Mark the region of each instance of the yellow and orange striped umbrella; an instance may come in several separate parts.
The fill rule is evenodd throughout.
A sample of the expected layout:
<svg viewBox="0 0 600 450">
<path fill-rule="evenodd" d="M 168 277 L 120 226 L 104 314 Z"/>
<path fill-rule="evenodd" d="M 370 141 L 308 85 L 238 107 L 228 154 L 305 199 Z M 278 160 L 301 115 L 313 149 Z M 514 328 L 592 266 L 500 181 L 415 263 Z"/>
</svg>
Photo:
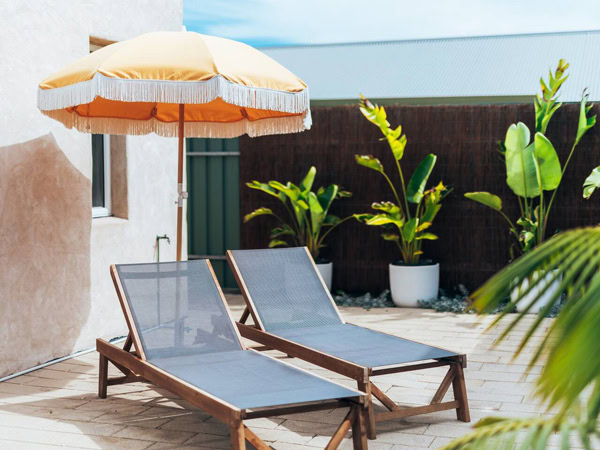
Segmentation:
<svg viewBox="0 0 600 450">
<path fill-rule="evenodd" d="M 41 82 L 38 91 L 38 107 L 46 115 L 82 132 L 105 134 L 129 134 L 136 135 L 154 133 L 163 136 L 179 136 L 179 141 L 177 258 L 181 258 L 182 201 L 186 196 L 182 186 L 183 170 L 183 137 L 231 138 L 245 134 L 252 136 L 297 132 L 311 128 L 308 88 L 303 81 L 275 61 L 252 47 L 236 41 L 190 32 L 154 32 L 104 47 L 74 62 Z"/>
</svg>

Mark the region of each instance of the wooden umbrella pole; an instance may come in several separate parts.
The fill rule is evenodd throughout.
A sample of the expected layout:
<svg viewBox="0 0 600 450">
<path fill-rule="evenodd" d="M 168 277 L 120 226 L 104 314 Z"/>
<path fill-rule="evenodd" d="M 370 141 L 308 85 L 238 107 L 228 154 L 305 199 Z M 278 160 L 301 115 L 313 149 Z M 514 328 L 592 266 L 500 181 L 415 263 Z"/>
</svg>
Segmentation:
<svg viewBox="0 0 600 450">
<path fill-rule="evenodd" d="M 183 199 L 187 197 L 187 193 L 184 192 L 183 187 L 183 162 L 184 154 L 183 150 L 184 144 L 184 104 L 179 104 L 179 114 L 178 137 L 178 184 L 177 191 L 178 189 L 177 210 L 177 237 L 176 241 L 177 257 L 177 261 L 182 261 L 182 230 L 183 222 L 182 224 Z"/>
</svg>

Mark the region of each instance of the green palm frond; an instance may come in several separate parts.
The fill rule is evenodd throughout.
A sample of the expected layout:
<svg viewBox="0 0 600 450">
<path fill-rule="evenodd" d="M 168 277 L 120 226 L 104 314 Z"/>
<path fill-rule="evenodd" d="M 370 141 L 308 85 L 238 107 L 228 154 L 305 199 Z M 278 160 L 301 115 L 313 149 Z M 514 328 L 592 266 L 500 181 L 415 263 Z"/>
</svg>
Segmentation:
<svg viewBox="0 0 600 450">
<path fill-rule="evenodd" d="M 544 449 L 550 445 L 557 445 L 549 440 L 555 433 L 559 433 L 560 446 L 564 449 L 568 449 L 574 446 L 592 449 L 590 435 L 595 433 L 594 429 L 589 430 L 578 422 L 577 416 L 559 416 L 551 419 L 543 418 L 513 419 L 498 418 L 494 417 L 483 419 L 474 426 L 475 431 L 455 440 L 444 446 L 441 450 L 459 450 L 500 449 L 504 450 L 513 449 L 523 450 L 528 449 Z"/>
<path fill-rule="evenodd" d="M 551 289 L 556 280 L 560 286 L 525 333 L 515 357 L 531 342 L 531 337 L 545 327 L 543 320 L 554 304 L 561 301 L 562 294 L 567 293 L 561 312 L 545 332 L 542 342 L 538 344 L 530 362 L 530 366 L 543 359 L 545 365 L 537 381 L 536 396 L 541 403 L 558 410 L 560 414 L 554 419 L 502 420 L 498 419 L 494 422 L 478 424 L 476 431 L 450 444 L 447 448 L 494 448 L 487 439 L 506 439 L 514 432 L 528 430 L 530 443 L 524 446 L 521 442 L 516 448 L 545 448 L 546 432 L 577 431 L 584 446 L 588 446 L 590 435 L 597 434 L 596 430 L 600 409 L 600 312 L 600 226 L 568 231 L 557 235 L 508 266 L 490 279 L 472 295 L 474 301 L 472 307 L 480 313 L 487 313 L 502 305 L 503 300 L 512 295 L 514 299 L 504 306 L 490 327 L 496 326 L 501 322 L 508 323 L 497 341 L 501 342 L 522 320 L 538 299 Z M 521 313 L 508 315 L 516 303 L 521 303 Z M 522 285 L 525 279 L 529 286 L 515 295 L 515 288 Z M 579 404 L 583 396 L 586 400 L 584 408 Z M 570 448 L 567 441 L 562 448 Z M 502 444 L 499 448 L 513 448 Z"/>
</svg>

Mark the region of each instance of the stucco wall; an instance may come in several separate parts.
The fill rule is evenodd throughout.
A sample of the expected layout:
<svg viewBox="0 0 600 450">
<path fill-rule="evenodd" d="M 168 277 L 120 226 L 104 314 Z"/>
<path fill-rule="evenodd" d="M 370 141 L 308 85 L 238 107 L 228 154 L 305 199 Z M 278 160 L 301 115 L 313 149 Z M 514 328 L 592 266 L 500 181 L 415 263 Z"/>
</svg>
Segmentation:
<svg viewBox="0 0 600 450">
<path fill-rule="evenodd" d="M 79 350 L 92 347 L 96 337 L 108 338 L 124 334 L 126 330 L 108 271 L 109 263 L 155 261 L 154 237 L 167 233 L 173 240 L 172 246 L 161 244 L 161 259 L 175 259 L 176 140 L 151 136 L 125 138 L 127 186 L 125 190 L 127 218 L 91 219 L 91 139 L 89 135 L 70 130 L 42 115 L 36 107 L 36 85 L 46 76 L 73 60 L 89 53 L 89 35 L 114 40 L 124 40 L 145 32 L 160 30 L 180 31 L 182 27 L 182 0 L 121 1 L 117 0 L 21 0 L 13 2 L 0 2 L 0 96 L 3 100 L 0 110 L 0 148 L 0 174 L 0 212 L 2 219 L 0 231 L 0 253 L 4 277 L 0 282 L 0 377 Z M 26 157 L 30 168 L 15 177 L 15 165 Z M 30 276 L 25 284 L 18 281 L 20 274 L 30 273 L 33 268 L 44 276 Z M 64 286 L 63 290 L 47 288 L 50 279 L 55 286 Z M 52 165 L 38 155 L 51 155 Z M 46 174 L 42 180 L 26 174 Z M 15 191 L 22 194 L 18 200 L 12 200 Z M 45 317 L 46 326 L 39 324 L 40 317 Z M 9 353 L 9 348 L 18 349 L 18 359 L 15 352 Z M 50 200 L 40 201 L 40 193 Z M 50 133 L 52 137 L 35 140 Z M 13 232 L 27 229 L 27 234 Z"/>
</svg>

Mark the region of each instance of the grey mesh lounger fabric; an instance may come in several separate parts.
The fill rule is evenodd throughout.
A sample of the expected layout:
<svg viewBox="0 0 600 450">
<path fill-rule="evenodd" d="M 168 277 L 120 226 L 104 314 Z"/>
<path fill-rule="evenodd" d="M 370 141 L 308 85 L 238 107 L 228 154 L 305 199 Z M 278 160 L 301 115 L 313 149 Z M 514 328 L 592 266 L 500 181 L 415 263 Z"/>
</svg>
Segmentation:
<svg viewBox="0 0 600 450">
<path fill-rule="evenodd" d="M 322 352 L 365 367 L 372 368 L 440 358 L 455 357 L 456 353 L 382 333 L 362 327 L 344 323 L 321 281 L 305 248 L 283 248 L 263 250 L 236 250 L 230 251 L 254 306 L 255 311 L 265 331 Z"/>
<path fill-rule="evenodd" d="M 324 400 L 358 397 L 358 392 L 318 377 L 251 350 L 244 350 L 206 261 L 197 260 L 184 262 L 120 265 L 116 266 L 120 281 L 147 360 L 151 364 L 241 409 L 250 409 Z"/>
</svg>

